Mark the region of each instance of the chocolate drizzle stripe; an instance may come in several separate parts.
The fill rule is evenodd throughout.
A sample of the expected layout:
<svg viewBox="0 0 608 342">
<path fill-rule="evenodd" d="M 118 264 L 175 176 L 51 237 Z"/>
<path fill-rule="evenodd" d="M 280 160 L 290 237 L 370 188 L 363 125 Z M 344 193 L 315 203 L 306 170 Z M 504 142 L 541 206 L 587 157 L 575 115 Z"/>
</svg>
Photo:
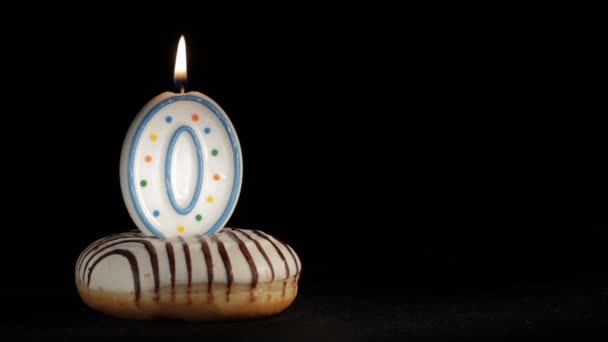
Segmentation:
<svg viewBox="0 0 608 342">
<path fill-rule="evenodd" d="M 190 292 L 191 292 L 192 278 L 192 263 L 191 259 L 190 250 L 186 241 L 180 236 L 178 236 L 179 239 L 182 243 L 183 250 L 186 264 L 187 272 L 187 293 L 188 303 L 191 303 Z"/>
<path fill-rule="evenodd" d="M 174 249 L 172 243 L 168 242 L 165 242 L 166 249 L 169 265 L 170 274 L 171 290 L 171 299 L 173 303 L 175 300 L 175 266 L 176 268 Z"/>
<path fill-rule="evenodd" d="M 293 251 L 290 246 L 280 240 L 275 237 L 274 239 L 283 244 L 291 256 L 293 260 L 295 265 L 296 271 L 294 275 L 297 276 L 299 273 L 299 264 L 294 252 Z"/>
<path fill-rule="evenodd" d="M 86 249 L 81 253 L 81 257 L 79 261 L 80 265 L 79 266 L 79 274 L 83 281 L 85 280 L 86 270 L 83 266 L 84 261 L 89 255 L 89 254 L 98 249 L 105 244 L 108 243 L 125 238 L 132 238 L 137 237 L 137 234 L 129 233 L 123 233 L 118 235 L 106 237 L 95 242 Z"/>
<path fill-rule="evenodd" d="M 113 238 L 113 236 L 106 236 L 104 237 L 99 239 L 85 248 L 80 254 L 77 260 L 76 266 L 77 265 L 78 272 L 80 275 L 81 269 L 81 264 L 82 260 L 90 250 L 103 243 L 107 240 Z"/>
<path fill-rule="evenodd" d="M 246 245 L 235 233 L 231 231 L 227 231 L 226 234 L 234 239 L 237 243 L 240 249 L 248 264 L 252 275 L 251 288 L 255 288 L 257 286 L 259 275 L 259 273 L 256 266 L 251 254 Z"/>
<path fill-rule="evenodd" d="M 226 269 L 227 281 L 227 290 L 226 295 L 227 301 L 229 301 L 231 289 L 231 286 L 233 282 L 233 273 L 230 258 L 226 250 L 224 243 L 215 235 L 210 235 L 210 237 L 213 241 L 217 243 L 219 253 Z"/>
<path fill-rule="evenodd" d="M 260 252 L 267 263 L 270 269 L 271 273 L 271 281 L 275 281 L 275 273 L 274 268 L 269 257 L 268 256 L 266 252 L 259 242 L 259 241 L 250 236 L 249 234 L 242 230 L 238 229 L 235 230 L 237 231 L 245 236 L 254 243 L 259 251 Z M 289 268 L 286 268 L 287 272 L 287 276 L 289 274 L 288 269 Z"/>
<path fill-rule="evenodd" d="M 256 229 L 253 233 L 268 241 L 275 249 L 282 260 L 286 270 L 286 278 L 289 278 L 290 274 L 289 267 L 286 259 L 284 255 L 278 246 L 271 240 L 269 236 L 262 232 L 257 230 Z"/>
<path fill-rule="evenodd" d="M 89 262 L 97 255 L 107 249 L 124 243 L 138 243 L 144 245 L 145 248 L 149 256 L 153 273 L 155 294 L 154 300 L 158 303 L 159 297 L 159 270 L 158 259 L 156 251 L 153 245 L 150 241 L 145 240 L 127 239 L 107 245 L 93 253 L 87 261 L 85 265 L 85 270 L 88 269 Z M 89 278 L 87 284 L 90 282 L 90 268 L 89 271 Z"/>
<path fill-rule="evenodd" d="M 203 253 L 205 261 L 207 272 L 208 293 L 208 297 L 212 300 L 212 283 L 214 278 L 213 267 L 213 262 L 212 257 L 208 243 L 202 236 L 198 236 L 198 240 L 200 241 L 201 245 L 201 249 Z"/>
<path fill-rule="evenodd" d="M 117 235 L 113 235 L 107 236 L 98 240 L 89 246 L 81 253 L 77 262 L 79 272 L 84 281 L 84 277 L 86 270 L 82 270 L 82 263 L 87 256 L 91 251 L 99 248 L 102 244 L 123 238 L 132 237 L 139 235 L 139 234 L 128 232 L 130 233 L 122 233 Z"/>
<path fill-rule="evenodd" d="M 295 252 L 291 246 L 287 244 L 284 244 L 293 258 L 296 268 L 296 272 L 295 276 L 297 276 L 300 274 L 301 270 L 301 265 L 298 257 L 296 257 L 296 253 Z"/>
<path fill-rule="evenodd" d="M 135 301 L 136 305 L 138 304 L 141 294 L 140 279 L 139 270 L 136 257 L 133 253 L 127 250 L 121 249 L 117 249 L 106 253 L 99 257 L 91 266 L 89 270 L 87 286 L 90 284 L 91 274 L 97 264 L 104 259 L 109 256 L 114 255 L 120 255 L 126 258 L 130 265 L 133 276 L 134 289 L 135 297 Z"/>
<path fill-rule="evenodd" d="M 126 232 L 128 233 L 123 233 L 116 235 L 110 235 L 106 237 L 96 241 L 95 243 L 88 247 L 89 248 L 82 253 L 84 254 L 88 254 L 91 250 L 95 250 L 105 243 L 106 243 L 124 238 L 139 237 L 144 237 L 140 234 L 139 234 L 131 232 Z"/>
</svg>

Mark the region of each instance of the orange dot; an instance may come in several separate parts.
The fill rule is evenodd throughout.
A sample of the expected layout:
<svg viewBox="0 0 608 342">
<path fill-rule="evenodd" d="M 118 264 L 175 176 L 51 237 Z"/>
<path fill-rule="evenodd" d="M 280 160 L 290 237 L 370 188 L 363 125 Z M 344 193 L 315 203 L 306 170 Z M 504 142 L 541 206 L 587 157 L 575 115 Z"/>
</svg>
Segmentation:
<svg viewBox="0 0 608 342">
<path fill-rule="evenodd" d="M 145 161 L 147 162 L 151 162 L 152 158 L 150 155 L 146 155 L 148 156 L 145 156 Z"/>
<path fill-rule="evenodd" d="M 192 114 L 192 120 L 194 121 L 198 121 L 199 119 L 199 115 L 195 113 L 196 114 Z"/>
<path fill-rule="evenodd" d="M 159 137 L 155 134 L 151 134 L 150 136 L 150 140 L 152 141 L 156 141 L 158 138 Z"/>
<path fill-rule="evenodd" d="M 214 200 L 213 196 L 208 196 L 207 198 L 207 202 L 212 203 Z"/>
<path fill-rule="evenodd" d="M 214 174 L 213 177 L 213 179 L 217 181 L 220 180 L 220 175 L 218 174 Z"/>
<path fill-rule="evenodd" d="M 177 228 L 178 232 L 183 233 L 185 229 L 186 228 L 182 225 L 179 225 Z"/>
</svg>

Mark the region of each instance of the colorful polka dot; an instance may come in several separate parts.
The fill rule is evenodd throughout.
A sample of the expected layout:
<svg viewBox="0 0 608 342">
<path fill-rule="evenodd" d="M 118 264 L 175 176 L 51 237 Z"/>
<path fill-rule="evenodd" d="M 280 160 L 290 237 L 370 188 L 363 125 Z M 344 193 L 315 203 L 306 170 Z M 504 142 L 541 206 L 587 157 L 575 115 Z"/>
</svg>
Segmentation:
<svg viewBox="0 0 608 342">
<path fill-rule="evenodd" d="M 147 186 L 147 182 L 146 180 L 142 180 L 140 183 L 141 187 L 145 187 Z"/>
<path fill-rule="evenodd" d="M 167 116 L 165 119 L 165 120 L 167 123 L 171 123 L 172 122 L 172 118 L 171 116 Z"/>
<path fill-rule="evenodd" d="M 207 127 L 204 129 L 204 133 L 206 134 L 210 134 L 211 130 L 209 127 Z"/>
<path fill-rule="evenodd" d="M 214 197 L 212 196 L 208 196 L 207 198 L 207 202 L 212 203 L 214 201 Z"/>
<path fill-rule="evenodd" d="M 211 152 L 213 156 L 217 156 L 219 152 L 218 151 L 217 149 L 213 149 Z"/>
<path fill-rule="evenodd" d="M 150 140 L 153 141 L 157 141 L 158 137 L 157 134 L 151 134 L 150 136 Z"/>
<path fill-rule="evenodd" d="M 201 221 L 202 219 L 202 215 L 198 214 L 198 216 L 197 214 L 195 218 L 197 221 Z"/>
<path fill-rule="evenodd" d="M 215 181 L 218 181 L 222 178 L 221 177 L 219 174 L 215 174 L 214 173 L 213 178 Z"/>
<path fill-rule="evenodd" d="M 179 225 L 177 228 L 178 232 L 183 233 L 185 231 L 185 227 L 183 225 Z"/>
<path fill-rule="evenodd" d="M 199 115 L 195 113 L 196 114 L 192 114 L 192 120 L 194 121 L 198 121 L 199 119 Z"/>
<path fill-rule="evenodd" d="M 158 210 L 154 210 L 153 212 L 153 216 L 156 217 L 158 217 L 160 214 Z"/>
<path fill-rule="evenodd" d="M 146 155 L 145 157 L 145 161 L 147 162 L 151 162 L 152 158 L 150 155 Z"/>
</svg>

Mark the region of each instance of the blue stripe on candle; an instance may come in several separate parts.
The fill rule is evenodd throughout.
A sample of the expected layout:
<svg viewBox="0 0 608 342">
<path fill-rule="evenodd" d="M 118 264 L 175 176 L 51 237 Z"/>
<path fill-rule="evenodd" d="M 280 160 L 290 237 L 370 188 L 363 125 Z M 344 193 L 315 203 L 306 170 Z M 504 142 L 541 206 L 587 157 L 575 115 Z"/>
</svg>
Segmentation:
<svg viewBox="0 0 608 342">
<path fill-rule="evenodd" d="M 211 228 L 203 234 L 210 234 L 215 232 L 224 226 L 237 201 L 240 184 L 240 177 L 242 172 L 241 157 L 237 138 L 225 113 L 208 100 L 194 95 L 178 95 L 164 100 L 155 105 L 144 117 L 142 121 L 137 128 L 130 147 L 128 162 L 128 184 L 130 196 L 137 214 L 145 226 L 151 233 L 157 237 L 164 237 L 165 235 L 157 229 L 147 218 L 136 196 L 136 183 L 134 177 L 135 152 L 144 129 L 150 120 L 164 107 L 176 101 L 194 101 L 203 105 L 213 112 L 215 116 L 219 119 L 228 135 L 231 145 L 235 168 L 233 184 L 228 202 L 224 210 L 221 215 Z"/>
<path fill-rule="evenodd" d="M 175 211 L 181 215 L 186 215 L 192 211 L 198 200 L 202 188 L 203 168 L 203 158 L 201 145 L 194 131 L 190 126 L 182 125 L 175 131 L 170 140 L 165 160 L 165 181 L 168 197 L 171 204 Z M 197 171 L 195 191 L 190 202 L 186 208 L 182 208 L 177 202 L 174 195 L 172 182 L 171 181 L 171 163 L 173 156 L 175 145 L 177 140 L 182 133 L 188 133 L 191 137 L 195 147 L 197 158 Z"/>
</svg>

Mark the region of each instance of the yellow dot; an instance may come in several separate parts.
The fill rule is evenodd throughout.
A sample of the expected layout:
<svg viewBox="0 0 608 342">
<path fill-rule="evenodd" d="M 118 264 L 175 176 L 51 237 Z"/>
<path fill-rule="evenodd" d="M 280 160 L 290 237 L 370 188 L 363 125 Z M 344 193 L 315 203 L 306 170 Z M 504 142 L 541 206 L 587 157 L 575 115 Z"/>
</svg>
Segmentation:
<svg viewBox="0 0 608 342">
<path fill-rule="evenodd" d="M 150 140 L 152 141 L 156 141 L 158 138 L 159 137 L 155 134 L 151 134 L 150 136 Z"/>
<path fill-rule="evenodd" d="M 178 232 L 183 233 L 185 229 L 186 228 L 182 225 L 179 225 L 177 228 Z"/>
<path fill-rule="evenodd" d="M 214 200 L 213 196 L 208 196 L 207 198 L 207 202 L 212 203 Z"/>
</svg>

